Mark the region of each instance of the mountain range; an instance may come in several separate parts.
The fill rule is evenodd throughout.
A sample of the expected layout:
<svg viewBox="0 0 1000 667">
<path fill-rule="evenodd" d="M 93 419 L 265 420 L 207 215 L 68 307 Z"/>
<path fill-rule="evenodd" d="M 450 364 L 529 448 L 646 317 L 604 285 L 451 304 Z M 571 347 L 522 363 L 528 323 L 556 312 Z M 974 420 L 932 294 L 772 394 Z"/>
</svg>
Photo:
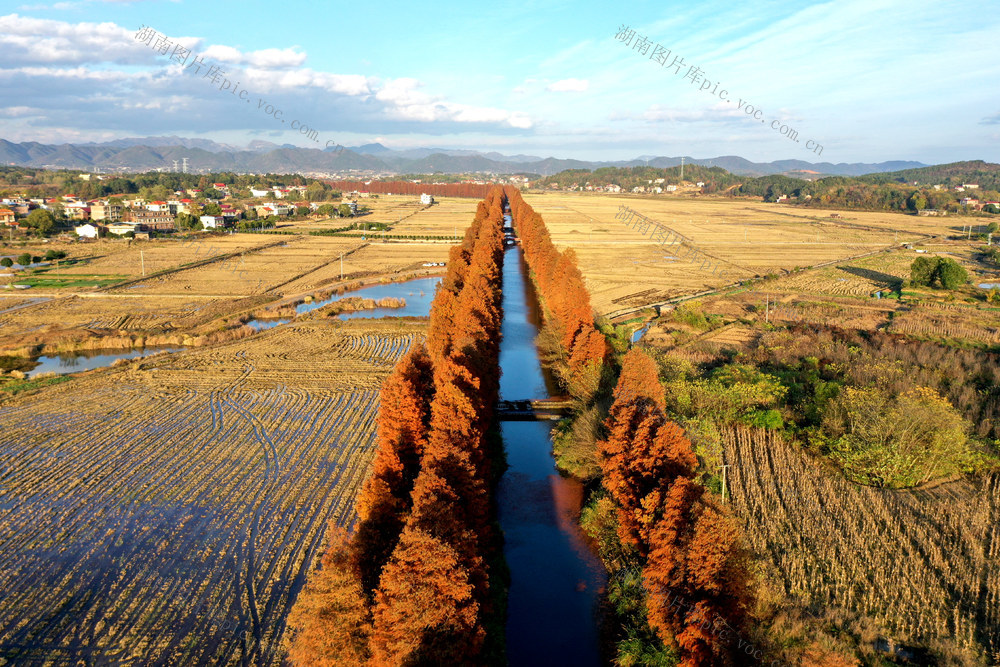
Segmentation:
<svg viewBox="0 0 1000 667">
<path fill-rule="evenodd" d="M 631 167 L 647 165 L 660 168 L 677 166 L 682 163 L 721 167 L 734 174 L 756 176 L 775 174 L 855 176 L 923 167 L 928 165 L 912 161 L 893 161 L 877 163 L 813 163 L 800 160 L 781 160 L 764 163 L 754 162 L 738 156 L 722 156 L 710 158 L 643 156 L 624 161 L 591 161 L 451 149 L 425 148 L 395 150 L 378 143 L 349 147 L 342 151 L 311 149 L 257 140 L 242 148 L 208 140 L 169 136 L 120 139 L 102 143 L 48 145 L 35 142 L 14 143 L 0 138 L 0 161 L 1 165 L 111 171 L 173 170 L 173 162 L 188 158 L 188 170 L 192 172 L 291 173 L 313 173 L 346 174 L 350 173 L 389 174 L 471 173 L 551 175 L 569 169 L 593 170 L 602 167 Z"/>
</svg>

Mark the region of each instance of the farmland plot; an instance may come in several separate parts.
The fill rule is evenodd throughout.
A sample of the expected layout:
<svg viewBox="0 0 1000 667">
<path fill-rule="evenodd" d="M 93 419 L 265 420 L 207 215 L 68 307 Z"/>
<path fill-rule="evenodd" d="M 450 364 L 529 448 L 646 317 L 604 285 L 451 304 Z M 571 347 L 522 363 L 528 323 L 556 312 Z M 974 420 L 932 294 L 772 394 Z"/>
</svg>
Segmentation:
<svg viewBox="0 0 1000 667">
<path fill-rule="evenodd" d="M 536 211 L 544 217 L 554 242 L 559 248 L 572 247 L 576 253 L 596 310 L 605 314 L 629 307 L 637 307 L 751 278 L 863 254 L 922 236 L 919 232 L 899 231 L 913 220 L 902 215 L 854 216 L 833 219 L 827 211 L 720 198 L 650 197 L 551 193 L 525 195 Z M 686 258 L 678 255 L 678 247 L 659 247 L 647 236 L 614 218 L 622 204 L 690 239 L 699 254 Z M 719 266 L 724 276 L 699 267 L 707 260 Z"/>
<path fill-rule="evenodd" d="M 995 655 L 1000 647 L 1000 474 L 975 483 L 957 482 L 927 490 L 891 491 L 856 486 L 837 476 L 821 471 L 806 455 L 773 433 L 741 427 L 727 430 L 723 435 L 726 463 L 730 463 L 731 505 L 745 527 L 744 534 L 755 553 L 765 561 L 769 578 L 776 580 L 785 594 L 815 608 L 844 608 L 874 618 L 897 642 L 953 642 L 963 648 Z"/>
<path fill-rule="evenodd" d="M 400 356 L 422 336 L 422 324 L 318 321 L 276 329 L 248 340 L 134 363 L 126 369 L 113 369 L 0 406 L 0 461 L 0 663 L 69 664 L 279 664 L 285 616 L 318 550 L 329 519 L 348 526 L 354 521 L 354 498 L 366 474 L 374 443 L 378 387 Z"/>
</svg>

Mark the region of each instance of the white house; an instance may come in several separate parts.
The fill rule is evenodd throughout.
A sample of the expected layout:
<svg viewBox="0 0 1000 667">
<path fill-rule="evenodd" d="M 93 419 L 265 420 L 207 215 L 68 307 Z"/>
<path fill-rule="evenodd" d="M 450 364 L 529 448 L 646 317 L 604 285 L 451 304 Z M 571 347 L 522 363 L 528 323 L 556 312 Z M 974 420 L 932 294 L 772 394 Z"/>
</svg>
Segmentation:
<svg viewBox="0 0 1000 667">
<path fill-rule="evenodd" d="M 425 205 L 429 205 L 434 203 L 434 199 L 432 195 L 428 194 L 421 194 L 420 199 L 421 204 Z"/>
<path fill-rule="evenodd" d="M 201 215 L 199 219 L 205 229 L 215 229 L 223 227 L 225 219 L 223 216 Z"/>
<path fill-rule="evenodd" d="M 74 230 L 78 236 L 85 238 L 89 238 L 93 239 L 98 238 L 99 228 L 92 224 L 89 223 L 74 227 Z"/>
<path fill-rule="evenodd" d="M 253 197 L 258 198 L 268 196 L 273 192 L 269 189 L 261 190 L 250 188 L 250 192 Z"/>
</svg>

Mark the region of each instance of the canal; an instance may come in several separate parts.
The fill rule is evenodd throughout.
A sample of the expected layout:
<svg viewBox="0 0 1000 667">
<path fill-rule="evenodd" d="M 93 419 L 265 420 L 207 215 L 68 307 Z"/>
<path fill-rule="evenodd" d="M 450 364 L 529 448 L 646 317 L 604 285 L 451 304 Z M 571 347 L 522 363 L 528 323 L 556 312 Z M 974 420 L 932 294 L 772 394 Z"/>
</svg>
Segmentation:
<svg viewBox="0 0 1000 667">
<path fill-rule="evenodd" d="M 597 606 L 600 590 L 605 584 L 604 567 L 590 550 L 577 523 L 583 492 L 581 484 L 558 474 L 552 454 L 552 421 L 504 421 L 500 424 L 509 467 L 498 488 L 499 520 L 505 536 L 504 553 L 511 575 L 506 636 L 509 665 L 572 665 L 579 667 L 600 664 Z M 500 385 L 501 400 L 546 398 L 557 391 L 550 377 L 541 366 L 535 342 L 540 324 L 540 311 L 519 246 L 511 246 L 504 252 L 503 292 L 504 315 L 500 359 L 502 374 Z"/>
</svg>

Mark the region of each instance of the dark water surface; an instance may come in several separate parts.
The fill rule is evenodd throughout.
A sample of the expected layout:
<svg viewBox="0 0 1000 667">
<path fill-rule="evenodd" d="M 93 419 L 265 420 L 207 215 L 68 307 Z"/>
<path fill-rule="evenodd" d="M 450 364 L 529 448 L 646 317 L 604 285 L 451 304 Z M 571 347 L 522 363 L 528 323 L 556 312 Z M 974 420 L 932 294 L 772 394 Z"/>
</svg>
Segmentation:
<svg viewBox="0 0 1000 667">
<path fill-rule="evenodd" d="M 583 491 L 579 482 L 559 476 L 551 452 L 550 434 L 554 423 L 549 421 L 502 421 L 502 433 L 509 467 L 499 485 L 498 496 L 500 522 L 505 534 L 505 557 L 511 573 L 507 628 L 507 648 L 510 665 L 572 665 L 577 666 L 600 665 L 596 605 L 599 591 L 605 584 L 604 568 L 586 544 L 576 522 Z M 505 250 L 503 282 L 503 320 L 500 365 L 503 373 L 500 385 L 501 399 L 547 398 L 555 389 L 542 370 L 535 344 L 539 323 L 539 310 L 518 245 Z"/>
</svg>

